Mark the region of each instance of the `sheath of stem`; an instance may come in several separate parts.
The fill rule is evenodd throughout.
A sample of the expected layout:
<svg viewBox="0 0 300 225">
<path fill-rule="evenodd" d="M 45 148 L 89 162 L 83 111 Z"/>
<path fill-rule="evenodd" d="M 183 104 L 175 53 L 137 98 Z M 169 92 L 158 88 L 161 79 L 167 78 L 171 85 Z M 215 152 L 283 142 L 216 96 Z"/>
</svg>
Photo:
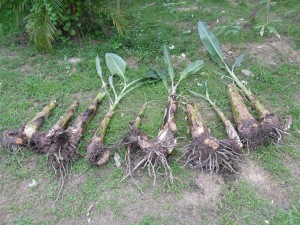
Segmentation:
<svg viewBox="0 0 300 225">
<path fill-rule="evenodd" d="M 142 107 L 140 111 L 133 124 L 137 129 L 140 125 L 141 123 L 141 120 L 144 114 L 147 107 L 148 103 L 145 103 Z"/>
<path fill-rule="evenodd" d="M 229 84 L 228 87 L 228 93 L 232 107 L 234 120 L 235 120 L 238 126 L 242 124 L 244 121 L 255 120 L 249 112 L 246 106 L 243 101 L 242 97 L 240 96 L 238 88 L 234 85 L 233 84 Z"/>
<path fill-rule="evenodd" d="M 79 102 L 77 101 L 75 101 L 69 108 L 67 112 L 62 116 L 59 119 L 51 129 L 52 130 L 65 129 L 67 125 L 73 116 L 75 112 L 79 105 Z"/>
<path fill-rule="evenodd" d="M 235 140 L 239 147 L 242 148 L 243 146 L 238 134 L 236 130 L 229 119 L 228 119 L 222 111 L 216 104 L 216 103 L 211 100 L 209 95 L 208 90 L 207 82 L 205 82 L 206 92 L 205 96 L 202 95 L 198 93 L 191 91 L 190 92 L 194 95 L 203 98 L 209 102 L 210 104 L 214 109 L 224 125 L 226 129 L 226 132 L 229 138 Z"/>
<path fill-rule="evenodd" d="M 209 133 L 208 130 L 207 126 L 206 126 L 203 118 L 197 106 L 193 106 L 193 105 L 188 103 L 188 104 L 185 105 L 187 115 L 189 122 L 189 129 L 192 135 L 193 139 L 199 138 L 200 137 L 204 134 L 208 134 Z"/>
<path fill-rule="evenodd" d="M 136 88 L 146 83 L 148 81 L 144 78 L 141 78 L 128 83 L 128 78 L 124 75 L 126 68 L 126 62 L 119 56 L 115 54 L 111 53 L 106 53 L 105 57 L 106 59 L 106 63 L 111 75 L 108 80 L 109 81 L 109 85 L 113 93 L 113 98 L 105 87 L 105 91 L 109 98 L 110 103 L 110 107 L 95 134 L 93 139 L 95 139 L 100 142 L 104 143 L 105 134 L 110 122 L 113 115 L 115 111 L 123 97 Z M 123 87 L 118 94 L 115 88 L 113 78 L 115 74 L 123 79 L 122 86 Z M 97 55 L 96 62 L 96 67 L 98 74 L 104 84 L 104 80 L 101 67 L 99 59 Z"/>
<path fill-rule="evenodd" d="M 71 141 L 75 144 L 79 141 L 82 135 L 86 129 L 88 125 L 94 116 L 97 110 L 98 106 L 99 106 L 106 95 L 105 91 L 103 86 L 102 89 L 95 98 L 89 106 L 87 110 L 83 113 L 79 115 L 74 123 L 67 129 L 69 130 L 74 134 L 71 139 L 73 140 Z"/>
<path fill-rule="evenodd" d="M 50 115 L 53 110 L 57 105 L 56 101 L 52 101 L 41 110 L 30 122 L 25 125 L 24 132 L 23 132 L 29 142 L 34 133 L 42 126 L 46 118 Z"/>
</svg>

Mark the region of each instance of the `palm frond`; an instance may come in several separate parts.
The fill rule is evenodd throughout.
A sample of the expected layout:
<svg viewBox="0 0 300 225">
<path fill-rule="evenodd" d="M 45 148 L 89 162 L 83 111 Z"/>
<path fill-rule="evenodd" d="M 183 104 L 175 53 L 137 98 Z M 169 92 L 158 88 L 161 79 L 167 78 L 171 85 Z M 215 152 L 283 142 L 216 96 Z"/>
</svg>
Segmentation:
<svg viewBox="0 0 300 225">
<path fill-rule="evenodd" d="M 7 1 L 8 0 L 0 0 L 0 10 L 1 8 Z"/>
<path fill-rule="evenodd" d="M 100 7 L 100 12 L 101 12 L 107 15 L 109 19 L 111 19 L 119 34 L 120 33 L 122 35 L 124 34 L 124 30 L 127 26 L 127 24 L 123 14 L 119 11 L 119 9 L 108 4 L 105 4 Z"/>
<path fill-rule="evenodd" d="M 41 5 L 41 7 L 36 11 L 29 14 L 25 19 L 27 22 L 26 28 L 29 35 L 30 40 L 34 42 L 37 46 L 38 47 L 42 49 L 51 49 L 52 47 L 52 43 L 55 39 L 55 37 L 57 30 L 55 26 L 51 20 L 48 12 L 45 5 Z"/>
</svg>

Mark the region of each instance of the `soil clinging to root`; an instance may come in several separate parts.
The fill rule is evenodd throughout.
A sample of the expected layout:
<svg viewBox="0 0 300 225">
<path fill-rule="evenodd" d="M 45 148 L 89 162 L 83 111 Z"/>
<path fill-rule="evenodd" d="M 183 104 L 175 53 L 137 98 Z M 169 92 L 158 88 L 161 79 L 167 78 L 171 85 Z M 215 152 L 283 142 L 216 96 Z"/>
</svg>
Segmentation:
<svg viewBox="0 0 300 225">
<path fill-rule="evenodd" d="M 281 139 L 283 130 L 284 130 L 284 126 L 280 121 L 279 117 L 273 114 L 269 114 L 258 122 L 255 120 L 250 120 L 242 121 L 238 128 L 239 135 L 245 147 L 250 150 L 254 150 L 259 147 L 272 143 L 279 143 Z"/>
<path fill-rule="evenodd" d="M 90 164 L 98 165 L 102 165 L 108 161 L 110 154 L 110 153 L 109 149 L 105 147 L 103 142 L 98 138 L 95 136 L 92 141 L 90 145 L 88 146 L 86 156 L 87 159 Z"/>
<path fill-rule="evenodd" d="M 76 146 L 77 144 L 77 138 L 74 138 L 74 134 L 73 134 L 71 129 L 66 129 L 68 130 L 58 130 L 53 136 L 53 142 L 48 148 L 48 153 L 47 151 L 49 165 L 54 169 L 57 174 L 66 174 L 69 164 L 75 161 L 79 158 L 80 154 Z"/>
<path fill-rule="evenodd" d="M 228 92 L 232 106 L 234 119 L 237 125 L 239 135 L 245 147 L 249 150 L 254 150 L 262 146 L 272 143 L 280 143 L 283 133 L 288 130 L 292 122 L 291 117 L 288 117 L 285 123 L 282 123 L 277 115 L 271 113 L 263 107 L 263 106 L 256 98 L 252 93 L 250 96 L 250 100 L 253 105 L 260 115 L 261 119 L 257 122 L 254 118 L 250 113 L 241 96 L 239 93 L 239 89 L 235 85 L 231 84 L 228 87 Z"/>
<path fill-rule="evenodd" d="M 171 94 L 168 97 L 168 103 L 164 113 L 163 122 L 158 135 L 156 138 L 150 139 L 147 135 L 142 132 L 133 124 L 131 126 L 131 130 L 128 134 L 123 140 L 123 144 L 126 146 L 127 150 L 126 154 L 127 168 L 128 172 L 127 176 L 132 176 L 131 172 L 134 172 L 137 168 L 142 167 L 147 167 L 150 176 L 154 177 L 154 186 L 156 182 L 156 177 L 159 172 L 160 168 L 162 168 L 167 179 L 173 182 L 172 172 L 170 166 L 168 165 L 167 158 L 172 152 L 177 143 L 176 144 L 175 134 L 177 130 L 174 117 L 177 107 L 176 96 Z M 131 161 L 135 165 L 133 169 L 131 169 Z"/>
<path fill-rule="evenodd" d="M 199 169 L 206 171 L 213 172 L 236 172 L 238 169 L 238 164 L 237 164 L 240 160 L 239 152 L 240 148 L 235 140 L 228 139 L 220 141 L 211 136 L 206 134 L 193 140 L 189 145 L 184 148 L 184 154 L 187 158 L 186 163 L 184 163 L 192 168 Z"/>
<path fill-rule="evenodd" d="M 241 147 L 240 146 L 236 139 L 229 139 L 220 141 L 211 136 L 200 112 L 197 107 L 191 104 L 186 104 L 186 112 L 188 117 L 189 123 L 189 129 L 193 137 L 193 141 L 184 148 L 184 155 L 187 158 L 185 164 L 193 168 L 196 168 L 211 172 L 227 171 L 234 172 L 238 169 L 237 163 L 240 159 L 239 152 Z"/>
</svg>

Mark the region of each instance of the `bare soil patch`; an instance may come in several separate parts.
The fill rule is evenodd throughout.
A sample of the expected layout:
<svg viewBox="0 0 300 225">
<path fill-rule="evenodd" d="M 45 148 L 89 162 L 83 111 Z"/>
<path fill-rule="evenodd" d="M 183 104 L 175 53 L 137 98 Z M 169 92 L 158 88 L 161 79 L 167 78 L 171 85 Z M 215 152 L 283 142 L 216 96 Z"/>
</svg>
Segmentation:
<svg viewBox="0 0 300 225">
<path fill-rule="evenodd" d="M 246 182 L 250 185 L 257 189 L 258 194 L 263 198 L 267 198 L 270 202 L 270 203 L 280 207 L 284 209 L 288 209 L 289 207 L 289 202 L 287 196 L 285 192 L 285 187 L 277 183 L 273 180 L 269 176 L 268 172 L 258 165 L 254 161 L 247 159 L 245 163 L 241 165 L 241 174 L 240 179 Z"/>
<path fill-rule="evenodd" d="M 138 63 L 138 59 L 134 58 L 129 58 L 131 57 L 128 58 L 125 60 L 129 68 L 137 69 L 139 67 Z"/>
<path fill-rule="evenodd" d="M 74 101 L 85 102 L 89 102 L 93 100 L 95 96 L 95 93 L 92 91 L 80 91 L 74 94 L 72 94 L 71 99 L 74 99 Z"/>
<path fill-rule="evenodd" d="M 230 63 L 234 63 L 235 58 L 242 54 L 247 53 L 245 57 L 249 57 L 254 61 L 252 62 L 258 63 L 267 67 L 275 66 L 279 66 L 283 64 L 287 63 L 295 65 L 300 65 L 300 50 L 297 50 L 295 44 L 293 40 L 287 37 L 282 37 L 280 38 L 275 37 L 267 39 L 262 43 L 246 43 L 239 46 L 235 46 L 229 43 L 221 44 L 222 51 L 224 55 L 226 60 Z M 201 46 L 200 51 L 205 53 L 205 48 Z"/>
<path fill-rule="evenodd" d="M 172 60 L 173 66 L 177 68 L 182 68 L 187 67 L 185 66 L 191 64 L 191 62 L 189 58 L 185 53 L 180 54 L 182 55 L 173 55 L 171 56 Z"/>
<path fill-rule="evenodd" d="M 198 10 L 198 7 L 196 6 L 180 6 L 182 7 L 179 7 L 176 9 L 180 12 L 187 12 L 194 11 Z"/>
<path fill-rule="evenodd" d="M 245 44 L 245 46 L 250 55 L 255 61 L 260 62 L 264 62 L 264 64 L 270 66 L 274 66 L 279 65 L 285 63 L 289 63 L 297 65 L 299 65 L 300 61 L 300 51 L 296 50 L 296 46 L 294 42 L 290 38 L 286 37 L 278 38 L 276 37 L 268 39 L 263 42 L 265 43 L 251 43 Z"/>
</svg>

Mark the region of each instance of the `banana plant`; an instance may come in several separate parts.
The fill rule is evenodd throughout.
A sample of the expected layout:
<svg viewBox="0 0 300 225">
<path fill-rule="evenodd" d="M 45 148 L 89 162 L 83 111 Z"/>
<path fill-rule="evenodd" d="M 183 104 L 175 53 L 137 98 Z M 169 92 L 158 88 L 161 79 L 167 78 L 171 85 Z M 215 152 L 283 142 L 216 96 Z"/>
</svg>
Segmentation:
<svg viewBox="0 0 300 225">
<path fill-rule="evenodd" d="M 255 123 L 250 117 L 242 117 L 245 118 L 241 121 L 235 121 L 238 125 L 238 131 L 245 146 L 253 146 L 250 148 L 254 149 L 262 145 L 264 145 L 270 142 L 279 142 L 281 139 L 281 135 L 282 131 L 286 131 L 290 127 L 291 123 L 291 117 L 288 118 L 285 124 L 281 122 L 279 117 L 268 110 L 247 87 L 239 80 L 234 71 L 236 67 L 240 66 L 243 60 L 245 55 L 241 55 L 235 59 L 235 63 L 231 66 L 226 62 L 219 43 L 217 39 L 214 35 L 209 29 L 206 24 L 199 20 L 198 25 L 198 29 L 201 40 L 212 60 L 222 68 L 226 70 L 229 76 L 240 89 L 252 104 L 255 109 L 260 117 L 259 123 Z M 235 103 L 233 99 L 232 104 L 234 113 L 241 109 L 235 107 L 240 105 Z M 262 133 L 261 137 L 262 139 L 257 143 L 257 133 Z M 229 90 L 230 92 L 232 89 L 230 85 Z"/>
<path fill-rule="evenodd" d="M 149 79 L 145 77 L 129 82 L 128 78 L 125 75 L 126 66 L 126 62 L 119 56 L 113 53 L 106 53 L 105 58 L 106 64 L 110 74 L 108 81 L 110 87 L 110 91 L 105 87 L 105 91 L 109 99 L 110 105 L 109 109 L 106 114 L 99 127 L 95 133 L 93 137 L 92 142 L 88 145 L 87 150 L 86 157 L 89 163 L 97 165 L 101 165 L 108 161 L 110 154 L 110 149 L 104 146 L 104 140 L 106 133 L 106 131 L 109 125 L 117 107 L 122 99 L 129 93 L 140 86 L 148 82 L 154 82 Z M 104 84 L 104 77 L 102 69 L 100 64 L 100 60 L 98 56 L 96 58 L 96 66 L 97 72 L 101 80 Z M 121 80 L 121 90 L 117 91 L 115 87 L 114 80 L 114 76 L 118 76 Z"/>
<path fill-rule="evenodd" d="M 181 82 L 189 76 L 198 72 L 202 68 L 204 63 L 202 60 L 198 60 L 188 65 L 186 69 L 179 73 L 179 78 L 176 83 L 176 78 L 170 55 L 167 46 L 163 46 L 164 61 L 167 67 L 167 72 L 157 71 L 153 71 L 149 76 L 153 78 L 162 80 L 162 81 L 168 92 L 168 102 L 165 110 L 162 124 L 157 137 L 152 139 L 142 132 L 135 131 L 135 138 L 129 139 L 126 144 L 128 146 L 137 150 L 137 157 L 139 159 L 135 166 L 123 179 L 126 177 L 131 176 L 131 173 L 141 166 L 148 167 L 149 175 L 154 177 L 154 186 L 156 182 L 156 169 L 161 166 L 164 168 L 165 175 L 172 183 L 173 181 L 172 172 L 170 166 L 168 165 L 167 158 L 172 152 L 176 144 L 175 133 L 176 135 L 177 129 L 175 119 L 175 113 L 177 109 L 177 104 L 176 100 L 177 96 L 177 89 Z M 133 155 L 129 155 L 132 159 L 133 162 Z"/>
</svg>

